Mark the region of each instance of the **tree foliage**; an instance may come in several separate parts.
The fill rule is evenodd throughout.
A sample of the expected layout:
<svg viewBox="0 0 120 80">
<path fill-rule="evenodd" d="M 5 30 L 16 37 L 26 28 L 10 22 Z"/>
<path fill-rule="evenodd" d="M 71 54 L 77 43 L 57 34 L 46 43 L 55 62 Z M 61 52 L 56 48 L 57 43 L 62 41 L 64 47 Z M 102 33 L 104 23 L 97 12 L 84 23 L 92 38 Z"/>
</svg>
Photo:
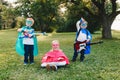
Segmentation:
<svg viewBox="0 0 120 80">
<path fill-rule="evenodd" d="M 118 8 L 116 1 L 118 0 L 97 0 L 99 1 L 95 0 L 91 0 L 94 5 L 95 5 L 98 10 L 98 15 L 97 13 L 98 20 L 99 18 L 101 23 L 102 29 L 102 38 L 112 38 L 111 30 L 111 26 L 115 18 L 119 13 L 120 15 L 120 11 L 117 10 Z"/>
<path fill-rule="evenodd" d="M 33 1 L 35 0 L 31 1 L 33 0 L 29 1 L 31 0 L 21 0 L 19 1 L 23 4 L 18 7 L 19 11 L 17 11 L 22 13 L 22 16 L 23 14 L 25 18 L 28 17 L 33 17 L 35 21 L 34 29 L 35 27 L 35 29 L 43 32 L 44 31 L 51 31 L 49 32 L 53 31 L 52 28 L 53 26 L 56 27 L 58 22 L 60 22 L 56 20 L 58 20 L 58 9 L 60 0 L 39 0 Z"/>
<path fill-rule="evenodd" d="M 67 13 L 65 26 L 64 26 L 57 31 L 76 31 L 76 23 L 79 19 L 80 20 L 81 17 L 85 18 L 88 22 L 88 29 L 89 29 L 91 33 L 95 33 L 93 32 L 100 29 L 100 27 L 96 26 L 96 24 L 99 25 L 99 23 L 97 23 L 97 20 L 95 16 L 93 16 L 84 10 L 84 8 L 86 5 L 90 8 L 88 9 L 92 9 L 91 5 L 87 3 L 91 3 L 90 2 L 84 3 L 83 1 L 79 0 L 70 0 L 72 1 L 68 1 L 66 6 L 67 8 Z"/>
<path fill-rule="evenodd" d="M 12 8 L 11 4 L 10 4 L 3 0 L 1 0 L 0 9 L 0 15 L 1 13 L 0 18 L 0 28 L 3 29 L 10 28 L 14 28 L 16 25 L 15 17 L 16 17 L 15 13 L 13 12 L 15 12 L 14 8 Z"/>
<path fill-rule="evenodd" d="M 87 14 L 87 16 L 85 17 L 89 18 L 90 16 L 90 20 L 87 21 L 91 21 L 94 22 L 95 26 L 96 28 L 96 26 L 101 27 L 102 27 L 102 38 L 112 38 L 111 29 L 111 25 L 113 22 L 115 18 L 119 13 L 120 15 L 120 11 L 116 10 L 118 9 L 118 6 L 116 2 L 118 0 L 82 0 L 85 5 L 83 7 L 84 12 L 88 13 Z M 72 0 L 70 1 L 76 5 L 79 5 L 80 7 L 80 4 L 74 3 L 78 0 Z M 93 21 L 91 20 L 92 18 L 93 20 Z"/>
<path fill-rule="evenodd" d="M 15 20 L 19 19 L 21 18 L 16 18 L 20 16 L 24 18 L 30 17 L 34 18 L 35 22 L 34 26 L 33 27 L 37 30 L 44 32 L 44 31 L 51 32 L 57 29 L 57 32 L 74 31 L 76 31 L 76 23 L 81 17 L 86 18 L 84 19 L 88 21 L 88 29 L 93 33 L 101 28 L 102 28 L 102 37 L 105 38 L 112 38 L 111 29 L 111 25 L 115 18 L 120 12 L 120 11 L 116 10 L 118 9 L 118 4 L 115 2 L 118 0 L 18 0 L 18 2 L 15 2 L 19 4 L 16 8 L 6 8 L 8 7 L 3 8 L 3 3 L 2 6 L 2 10 L 0 7 L 0 14 L 2 14 L 0 17 L 3 22 L 0 22 L 1 23 L 5 23 L 5 25 L 14 28 L 16 25 L 20 27 L 24 22 L 18 21 Z M 17 24 L 20 23 L 20 25 Z M 1 3 L 0 6 L 1 8 Z M 3 10 L 4 9 L 6 10 Z M 17 22 L 19 23 L 16 23 Z"/>
<path fill-rule="evenodd" d="M 1 30 L 3 25 L 2 22 L 3 24 L 2 15 L 6 7 L 4 6 L 7 5 L 7 2 L 3 1 L 5 0 L 0 0 L 0 28 Z"/>
</svg>

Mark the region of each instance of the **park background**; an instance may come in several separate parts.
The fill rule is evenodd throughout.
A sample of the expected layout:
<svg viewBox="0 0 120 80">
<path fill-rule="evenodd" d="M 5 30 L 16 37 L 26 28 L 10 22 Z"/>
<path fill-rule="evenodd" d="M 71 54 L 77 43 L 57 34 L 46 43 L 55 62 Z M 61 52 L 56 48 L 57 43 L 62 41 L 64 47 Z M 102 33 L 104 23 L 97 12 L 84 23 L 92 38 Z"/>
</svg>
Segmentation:
<svg viewBox="0 0 120 80">
<path fill-rule="evenodd" d="M 0 80 L 119 80 L 120 78 L 120 71 L 119 67 L 120 67 L 119 61 L 120 56 L 119 52 L 120 52 L 119 48 L 120 43 L 119 18 L 120 9 L 119 8 L 119 1 L 117 0 L 20 0 L 16 1 L 13 3 L 7 3 L 6 0 L 0 0 L 0 38 L 0 73 Z M 51 49 L 51 41 L 55 39 L 59 40 L 61 48 L 65 53 L 68 57 L 70 61 L 71 59 L 73 54 L 73 45 L 75 37 L 76 27 L 76 21 L 80 19 L 82 17 L 84 17 L 88 22 L 88 28 L 89 30 L 92 34 L 93 38 L 92 42 L 102 40 L 105 42 L 102 44 L 90 46 L 92 47 L 90 55 L 86 55 L 85 61 L 82 63 L 79 62 L 79 56 L 75 63 L 70 62 L 70 65 L 67 66 L 59 69 L 58 71 L 47 71 L 47 70 L 40 67 L 40 63 L 41 58 L 45 53 Z M 15 49 L 15 45 L 17 37 L 17 29 L 22 26 L 25 25 L 25 19 L 28 17 L 32 17 L 35 21 L 35 23 L 33 27 L 36 31 L 37 32 L 41 33 L 42 32 L 46 32 L 48 36 L 44 36 L 42 35 L 37 37 L 38 39 L 39 54 L 35 59 L 35 63 L 34 65 L 30 65 L 24 66 L 23 63 L 23 57 L 19 56 L 16 52 Z M 116 25 L 118 29 L 115 29 Z M 113 23 L 115 27 L 113 28 Z"/>
</svg>

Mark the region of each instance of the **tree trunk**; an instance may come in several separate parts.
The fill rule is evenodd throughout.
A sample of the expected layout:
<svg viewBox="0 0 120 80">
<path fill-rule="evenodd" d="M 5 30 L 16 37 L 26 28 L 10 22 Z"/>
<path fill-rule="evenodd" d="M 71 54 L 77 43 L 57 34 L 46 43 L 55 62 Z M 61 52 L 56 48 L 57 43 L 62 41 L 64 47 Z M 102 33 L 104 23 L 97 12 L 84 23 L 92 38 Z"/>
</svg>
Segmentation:
<svg viewBox="0 0 120 80">
<path fill-rule="evenodd" d="M 111 27 L 112 22 L 111 21 L 109 18 L 105 18 L 104 16 L 103 21 L 103 25 L 102 34 L 102 38 L 109 39 L 111 39 L 112 38 Z"/>
</svg>

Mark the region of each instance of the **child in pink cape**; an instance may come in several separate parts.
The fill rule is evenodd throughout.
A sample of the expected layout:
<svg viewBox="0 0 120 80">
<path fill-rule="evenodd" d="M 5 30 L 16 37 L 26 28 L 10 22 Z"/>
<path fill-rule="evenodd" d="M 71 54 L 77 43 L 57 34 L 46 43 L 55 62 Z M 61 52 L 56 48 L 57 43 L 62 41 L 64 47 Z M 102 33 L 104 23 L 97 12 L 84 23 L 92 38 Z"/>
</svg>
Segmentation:
<svg viewBox="0 0 120 80">
<path fill-rule="evenodd" d="M 54 69 L 52 70 L 57 70 L 57 67 L 60 66 L 64 66 L 69 64 L 69 60 L 68 59 L 61 49 L 60 49 L 59 45 L 59 41 L 57 40 L 53 40 L 52 43 L 52 49 L 48 52 L 44 55 L 46 56 L 43 56 L 42 60 L 41 63 L 42 61 L 41 67 L 45 67 L 48 69 L 46 70 Z"/>
</svg>

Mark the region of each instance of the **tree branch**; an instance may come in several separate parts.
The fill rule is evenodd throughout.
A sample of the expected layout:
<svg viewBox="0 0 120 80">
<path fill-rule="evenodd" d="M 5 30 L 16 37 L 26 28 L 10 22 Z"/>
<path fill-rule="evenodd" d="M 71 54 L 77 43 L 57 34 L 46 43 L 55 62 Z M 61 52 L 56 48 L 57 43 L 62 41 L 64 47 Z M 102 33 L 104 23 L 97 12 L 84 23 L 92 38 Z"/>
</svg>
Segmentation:
<svg viewBox="0 0 120 80">
<path fill-rule="evenodd" d="M 120 10 L 118 11 L 116 11 L 116 12 L 109 15 L 109 17 L 114 18 L 119 14 L 120 14 Z"/>
<path fill-rule="evenodd" d="M 94 5 L 96 5 L 96 6 L 100 12 L 105 13 L 104 6 L 105 8 L 105 0 L 100 1 L 92 0 L 91 0 Z"/>
<path fill-rule="evenodd" d="M 112 6 L 112 13 L 115 13 L 116 11 L 116 6 L 117 8 L 116 4 L 116 0 L 111 0 Z"/>
<path fill-rule="evenodd" d="M 90 14 L 90 15 L 94 15 L 86 6 L 82 8 Z"/>
</svg>

